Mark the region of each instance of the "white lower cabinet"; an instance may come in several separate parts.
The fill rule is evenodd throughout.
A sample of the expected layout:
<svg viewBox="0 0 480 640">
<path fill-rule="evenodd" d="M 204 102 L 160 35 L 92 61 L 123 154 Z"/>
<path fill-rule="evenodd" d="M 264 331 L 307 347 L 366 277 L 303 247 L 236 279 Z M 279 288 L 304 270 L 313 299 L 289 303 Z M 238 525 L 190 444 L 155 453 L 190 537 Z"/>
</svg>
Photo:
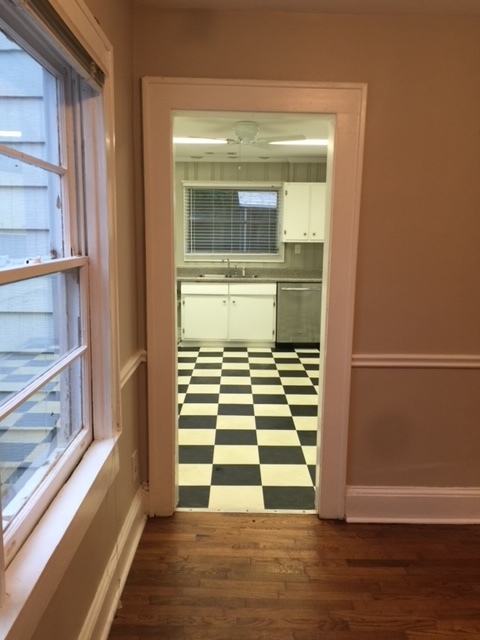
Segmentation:
<svg viewBox="0 0 480 640">
<path fill-rule="evenodd" d="M 181 340 L 270 342 L 275 340 L 276 310 L 276 285 L 267 283 L 236 283 L 226 284 L 181 283 Z"/>
</svg>

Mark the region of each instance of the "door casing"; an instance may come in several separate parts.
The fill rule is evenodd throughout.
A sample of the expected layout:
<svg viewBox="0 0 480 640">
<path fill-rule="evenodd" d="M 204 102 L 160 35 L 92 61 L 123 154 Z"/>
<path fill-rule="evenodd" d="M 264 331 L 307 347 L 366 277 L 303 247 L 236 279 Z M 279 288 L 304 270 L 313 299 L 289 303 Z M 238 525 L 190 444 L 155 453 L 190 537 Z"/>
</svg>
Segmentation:
<svg viewBox="0 0 480 640">
<path fill-rule="evenodd" d="M 317 508 L 319 517 L 337 519 L 346 518 L 345 505 L 350 387 L 356 268 L 367 89 L 366 84 L 323 83 L 145 77 L 142 81 L 147 313 L 149 512 L 151 516 L 169 516 L 176 508 L 177 429 L 176 284 L 174 230 L 174 171 L 172 143 L 173 114 L 179 111 L 230 111 L 324 114 L 335 116 L 334 139 L 328 150 L 328 163 L 331 186 L 327 204 L 326 233 L 323 272 L 321 344 L 319 403 L 319 439 L 317 469 Z"/>
</svg>

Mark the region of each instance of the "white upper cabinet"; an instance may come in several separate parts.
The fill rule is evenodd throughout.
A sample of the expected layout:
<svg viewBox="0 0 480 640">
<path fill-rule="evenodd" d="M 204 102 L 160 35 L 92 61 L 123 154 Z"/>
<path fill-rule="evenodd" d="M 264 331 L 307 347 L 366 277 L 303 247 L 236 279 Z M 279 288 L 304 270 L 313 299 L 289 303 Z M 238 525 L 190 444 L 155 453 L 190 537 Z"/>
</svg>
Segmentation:
<svg viewBox="0 0 480 640">
<path fill-rule="evenodd" d="M 326 183 L 284 183 L 283 230 L 283 242 L 324 242 Z"/>
</svg>

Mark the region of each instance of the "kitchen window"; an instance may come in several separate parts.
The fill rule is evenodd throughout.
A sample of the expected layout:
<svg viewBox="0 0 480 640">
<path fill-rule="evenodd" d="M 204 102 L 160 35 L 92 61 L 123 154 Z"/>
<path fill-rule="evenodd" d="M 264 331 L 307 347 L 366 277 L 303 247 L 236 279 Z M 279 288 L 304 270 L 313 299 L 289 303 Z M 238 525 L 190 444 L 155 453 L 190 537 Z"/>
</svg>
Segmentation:
<svg viewBox="0 0 480 640">
<path fill-rule="evenodd" d="M 106 215 L 105 160 L 101 74 L 90 75 L 64 47 L 58 45 L 30 8 L 11 6 L 0 19 L 0 411 L 0 456 L 1 508 L 5 562 L 7 566 L 95 439 L 96 416 L 106 416 L 104 406 L 110 402 L 102 394 L 108 388 L 96 362 L 109 359 L 109 347 L 103 318 L 109 317 L 108 298 L 99 294 L 102 258 L 107 242 L 100 219 Z M 30 1 L 33 7 L 48 7 L 45 3 Z"/>
<path fill-rule="evenodd" d="M 251 183 L 242 184 L 194 183 L 183 183 L 185 256 L 185 260 L 211 259 L 216 256 L 237 258 L 243 260 L 283 260 L 283 246 L 280 240 L 282 201 L 282 185 Z"/>
</svg>

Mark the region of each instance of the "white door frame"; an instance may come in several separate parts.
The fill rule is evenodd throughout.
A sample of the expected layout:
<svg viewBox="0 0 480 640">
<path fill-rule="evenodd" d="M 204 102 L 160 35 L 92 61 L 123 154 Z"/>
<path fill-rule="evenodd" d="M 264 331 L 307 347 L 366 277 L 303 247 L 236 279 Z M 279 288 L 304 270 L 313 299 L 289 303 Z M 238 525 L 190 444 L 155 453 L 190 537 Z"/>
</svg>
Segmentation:
<svg viewBox="0 0 480 640">
<path fill-rule="evenodd" d="M 324 287 L 321 338 L 322 350 L 319 401 L 319 447 L 317 499 L 319 517 L 345 519 L 346 472 L 355 284 L 366 100 L 366 84 L 354 84 L 252 81 L 147 77 L 142 80 L 146 254 L 149 480 L 149 514 L 163 516 L 171 515 L 176 509 L 177 426 L 176 287 L 174 232 L 174 179 L 172 131 L 174 113 L 178 111 L 228 111 L 333 114 L 335 118 L 334 147 L 329 149 L 329 164 L 332 168 L 331 216 L 327 219 L 323 277 Z"/>
</svg>

